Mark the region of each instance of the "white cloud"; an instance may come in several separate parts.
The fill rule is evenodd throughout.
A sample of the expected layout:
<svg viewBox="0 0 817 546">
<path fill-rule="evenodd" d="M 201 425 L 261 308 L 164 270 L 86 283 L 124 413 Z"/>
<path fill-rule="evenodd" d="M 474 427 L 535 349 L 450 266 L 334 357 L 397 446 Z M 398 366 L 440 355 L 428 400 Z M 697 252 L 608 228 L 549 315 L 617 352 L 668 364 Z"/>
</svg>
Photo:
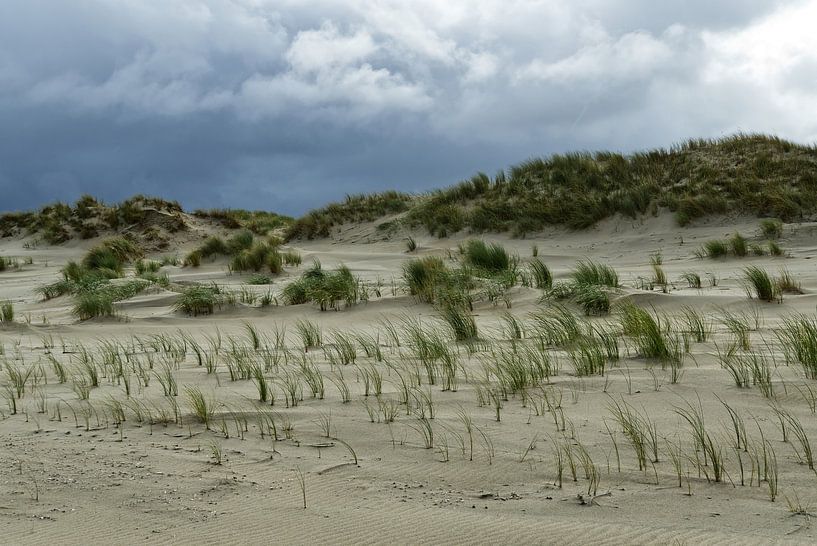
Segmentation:
<svg viewBox="0 0 817 546">
<path fill-rule="evenodd" d="M 364 31 L 359 31 L 349 35 L 341 35 L 332 23 L 324 23 L 319 29 L 300 31 L 295 37 L 285 56 L 295 72 L 303 73 L 312 72 L 325 72 L 344 68 L 361 62 L 369 58 L 379 49 L 368 33 Z"/>
<path fill-rule="evenodd" d="M 538 59 L 531 62 L 521 68 L 518 73 L 518 83 L 523 83 L 527 80 L 539 80 L 564 85 L 570 85 L 583 80 L 609 81 L 626 80 L 650 76 L 656 69 L 666 64 L 672 56 L 673 52 L 667 44 L 644 32 L 632 32 L 613 40 L 605 36 L 597 43 L 583 47 L 572 55 L 554 62 L 544 62 Z"/>
</svg>

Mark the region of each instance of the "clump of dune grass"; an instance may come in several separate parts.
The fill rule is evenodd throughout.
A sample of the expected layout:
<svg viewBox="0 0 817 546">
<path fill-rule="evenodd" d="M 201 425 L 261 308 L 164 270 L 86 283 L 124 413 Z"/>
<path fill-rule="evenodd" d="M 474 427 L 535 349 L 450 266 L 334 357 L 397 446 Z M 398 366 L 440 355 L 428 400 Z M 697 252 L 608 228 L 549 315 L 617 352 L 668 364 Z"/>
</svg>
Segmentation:
<svg viewBox="0 0 817 546">
<path fill-rule="evenodd" d="M 228 254 L 229 250 L 228 246 L 220 236 L 209 236 L 198 249 L 199 254 L 203 257 L 208 257 L 220 254 Z"/>
<path fill-rule="evenodd" d="M 279 274 L 282 270 L 282 258 L 277 249 L 263 242 L 257 242 L 246 248 L 240 249 L 234 256 L 231 262 L 231 268 L 235 271 L 253 271 L 257 272 L 265 268 L 274 274 Z"/>
<path fill-rule="evenodd" d="M 589 260 L 583 260 L 578 262 L 572 274 L 574 281 L 577 285 L 590 285 L 605 286 L 615 288 L 619 287 L 619 278 L 617 273 L 614 268 L 606 264 L 602 264 Z"/>
<path fill-rule="evenodd" d="M 575 301 L 583 310 L 586 315 L 598 315 L 607 314 L 610 309 L 610 302 L 608 293 L 598 285 L 584 284 L 578 284 L 574 292 L 574 297 Z"/>
<path fill-rule="evenodd" d="M 656 423 L 650 419 L 647 413 L 643 414 L 633 407 L 622 400 L 620 402 L 613 400 L 608 407 L 614 419 L 619 425 L 625 437 L 630 443 L 636 455 L 640 470 L 646 470 L 648 462 L 657 463 L 659 459 L 659 435 Z"/>
<path fill-rule="evenodd" d="M 62 279 L 52 283 L 40 286 L 35 289 L 35 292 L 41 296 L 44 300 L 48 300 L 68 294 L 72 293 L 75 287 L 74 283 L 66 279 Z"/>
<path fill-rule="evenodd" d="M 440 316 L 450 327 L 454 334 L 456 341 L 471 341 L 477 339 L 478 335 L 477 326 L 473 316 L 468 308 L 454 304 L 444 304 L 440 312 Z"/>
<path fill-rule="evenodd" d="M 721 240 L 711 240 L 704 243 L 703 245 L 696 253 L 699 258 L 703 258 L 705 257 L 713 259 L 727 256 L 729 251 L 729 243 Z"/>
<path fill-rule="evenodd" d="M 666 275 L 661 265 L 654 262 L 651 266 L 653 270 L 652 284 L 660 286 L 666 287 L 668 283 Z"/>
<path fill-rule="evenodd" d="M 736 257 L 745 257 L 751 253 L 758 255 L 764 254 L 761 247 L 756 244 L 750 244 L 746 238 L 739 233 L 735 233 L 727 240 L 711 240 L 704 243 L 695 253 L 697 257 L 714 259 L 726 257 L 731 254 Z"/>
<path fill-rule="evenodd" d="M 466 242 L 462 247 L 465 263 L 479 270 L 492 274 L 497 274 L 511 271 L 515 271 L 518 263 L 518 258 L 512 255 L 501 245 L 497 243 L 493 243 L 489 244 L 484 241 L 474 239 Z"/>
<path fill-rule="evenodd" d="M 223 239 L 217 236 L 209 236 L 199 247 L 188 253 L 183 262 L 186 266 L 199 267 L 203 259 L 219 255 L 228 255 L 230 251 L 227 244 Z"/>
<path fill-rule="evenodd" d="M 347 266 L 342 265 L 333 271 L 324 271 L 319 261 L 315 261 L 314 265 L 302 274 L 300 278 L 292 282 L 285 287 L 282 294 L 284 301 L 287 305 L 296 305 L 311 302 L 319 305 L 320 309 L 324 311 L 331 309 L 339 310 L 342 306 L 349 307 L 368 298 L 368 292 L 365 286 L 351 271 Z"/>
<path fill-rule="evenodd" d="M 746 238 L 739 233 L 735 233 L 729 240 L 729 246 L 731 251 L 735 256 L 740 257 L 745 257 L 748 253 L 748 244 Z"/>
<path fill-rule="evenodd" d="M 451 274 L 442 259 L 437 256 L 426 256 L 422 258 L 409 260 L 403 264 L 403 277 L 409 289 L 410 294 L 417 297 L 421 301 L 428 303 L 434 303 L 440 286 L 449 283 Z"/>
<path fill-rule="evenodd" d="M 306 320 L 301 319 L 296 322 L 296 330 L 300 338 L 305 351 L 307 351 L 311 348 L 321 347 L 322 343 L 322 331 L 319 324 Z"/>
<path fill-rule="evenodd" d="M 817 320 L 803 315 L 796 315 L 784 318 L 783 327 L 777 330 L 776 334 L 784 350 L 786 362 L 800 364 L 809 379 L 817 379 Z"/>
<path fill-rule="evenodd" d="M 13 303 L 9 301 L 4 301 L 0 303 L 0 322 L 5 323 L 10 323 L 14 321 L 14 316 L 15 316 Z"/>
<path fill-rule="evenodd" d="M 213 286 L 201 286 L 197 285 L 186 288 L 178 297 L 174 305 L 174 309 L 194 316 L 205 314 L 212 314 L 217 306 L 222 305 L 222 294 L 220 288 Z"/>
<path fill-rule="evenodd" d="M 553 276 L 546 264 L 536 257 L 533 257 L 529 263 L 529 270 L 534 287 L 543 290 L 548 290 L 552 288 L 553 282 Z"/>
<path fill-rule="evenodd" d="M 571 282 L 559 282 L 552 285 L 552 286 L 547 292 L 546 297 L 557 300 L 563 300 L 571 298 L 574 296 L 576 289 L 578 285 Z"/>
<path fill-rule="evenodd" d="M 607 361 L 607 357 L 603 346 L 597 339 L 590 337 L 583 337 L 578 339 L 575 343 L 571 345 L 568 351 L 577 376 L 604 375 Z"/>
<path fill-rule="evenodd" d="M 702 283 L 700 275 L 694 272 L 685 272 L 681 275 L 681 279 L 686 282 L 690 288 L 701 289 Z"/>
<path fill-rule="evenodd" d="M 302 257 L 300 253 L 294 250 L 287 250 L 281 254 L 284 264 L 288 266 L 300 266 L 302 262 Z"/>
<path fill-rule="evenodd" d="M 202 255 L 200 251 L 196 249 L 187 254 L 184 259 L 182 263 L 186 266 L 193 267 L 200 267 L 202 259 Z"/>
<path fill-rule="evenodd" d="M 272 284 L 273 280 L 269 275 L 263 274 L 254 274 L 247 279 L 246 283 L 252 285 L 267 285 Z"/>
<path fill-rule="evenodd" d="M 286 305 L 298 305 L 308 303 L 309 299 L 307 293 L 306 283 L 302 279 L 298 279 L 285 286 L 282 292 L 282 299 Z"/>
<path fill-rule="evenodd" d="M 584 324 L 579 318 L 563 305 L 557 304 L 550 308 L 540 311 L 531 314 L 531 329 L 532 335 L 540 338 L 545 344 L 562 347 L 570 345 L 584 335 Z"/>
<path fill-rule="evenodd" d="M 121 301 L 132 298 L 147 288 L 151 283 L 141 279 L 135 279 L 120 284 L 102 283 L 95 286 L 77 288 L 75 294 L 75 302 L 72 311 L 80 320 L 87 320 L 92 318 L 112 316 L 116 315 L 115 302 Z"/>
<path fill-rule="evenodd" d="M 780 292 L 790 294 L 802 294 L 803 292 L 801 285 L 787 269 L 782 268 L 779 275 L 776 280 L 777 285 Z"/>
<path fill-rule="evenodd" d="M 760 300 L 770 302 L 782 300 L 782 293 L 777 283 L 768 274 L 765 270 L 755 266 L 751 266 L 744 269 L 744 283 L 747 293 L 751 298 L 753 295 Z"/>
<path fill-rule="evenodd" d="M 707 341 L 711 334 L 712 330 L 712 321 L 702 313 L 689 306 L 684 306 L 681 310 L 681 322 L 685 331 L 689 334 L 694 341 L 701 343 Z"/>
<path fill-rule="evenodd" d="M 51 299 L 68 293 L 77 294 L 102 290 L 115 290 L 108 281 L 122 276 L 124 264 L 136 258 L 141 255 L 141 250 L 132 242 L 122 237 L 117 237 L 103 242 L 89 250 L 80 263 L 69 261 L 61 270 L 64 279 L 41 287 L 36 290 L 45 299 Z"/>
<path fill-rule="evenodd" d="M 405 238 L 406 252 L 410 253 L 415 252 L 417 248 L 417 244 L 415 239 L 411 236 L 410 235 Z"/>
<path fill-rule="evenodd" d="M 619 307 L 620 321 L 623 333 L 635 339 L 637 350 L 642 357 L 658 360 L 664 362 L 679 361 L 681 357 L 678 339 L 672 335 L 670 321 L 658 314 L 654 315 L 631 302 L 625 302 Z"/>
<path fill-rule="evenodd" d="M 161 286 L 165 288 L 169 287 L 170 283 L 170 279 L 167 273 L 156 273 L 146 272 L 138 275 L 139 278 L 147 281 L 153 284 Z"/>
<path fill-rule="evenodd" d="M 769 253 L 772 256 L 779 257 L 784 255 L 783 249 L 774 241 L 768 241 L 768 245 Z"/>
<path fill-rule="evenodd" d="M 90 270 L 106 270 L 121 273 L 124 264 L 141 256 L 142 252 L 140 248 L 133 242 L 123 237 L 116 237 L 104 241 L 98 245 L 90 249 L 83 258 L 82 262 L 82 266 Z"/>
<path fill-rule="evenodd" d="M 185 386 L 185 393 L 191 410 L 200 423 L 204 424 L 208 430 L 215 414 L 215 402 L 212 397 L 208 398 L 202 392 L 200 388 L 195 387 Z"/>
<path fill-rule="evenodd" d="M 17 258 L 7 257 L 0 256 L 0 273 L 9 269 L 19 269 L 21 266 L 21 262 Z M 26 263 L 31 263 L 30 257 Z"/>
<path fill-rule="evenodd" d="M 81 320 L 86 320 L 97 317 L 113 316 L 115 313 L 115 308 L 113 298 L 108 294 L 100 292 L 86 292 L 79 295 L 76 300 L 72 312 Z"/>
<path fill-rule="evenodd" d="M 779 239 L 783 234 L 783 223 L 780 219 L 774 218 L 767 218 L 760 221 L 760 229 L 763 236 L 768 239 Z"/>
<path fill-rule="evenodd" d="M 227 240 L 226 244 L 229 254 L 235 255 L 241 251 L 249 249 L 254 244 L 254 236 L 252 232 L 248 230 L 241 230 L 233 235 Z"/>
<path fill-rule="evenodd" d="M 144 259 L 136 261 L 135 266 L 136 274 L 141 275 L 147 273 L 157 273 L 162 266 L 162 262 L 155 260 L 151 260 Z"/>
<path fill-rule="evenodd" d="M 217 236 L 211 236 L 199 247 L 188 254 L 183 262 L 186 266 L 199 267 L 203 259 L 213 256 L 220 255 L 231 257 L 230 269 L 234 271 L 253 271 L 257 272 L 265 269 L 275 275 L 282 273 L 284 263 L 295 265 L 301 264 L 301 257 L 297 252 L 291 251 L 284 253 L 279 252 L 280 240 L 274 237 L 268 237 L 266 241 L 256 241 L 252 231 L 245 229 L 235 234 L 226 241 Z"/>
</svg>

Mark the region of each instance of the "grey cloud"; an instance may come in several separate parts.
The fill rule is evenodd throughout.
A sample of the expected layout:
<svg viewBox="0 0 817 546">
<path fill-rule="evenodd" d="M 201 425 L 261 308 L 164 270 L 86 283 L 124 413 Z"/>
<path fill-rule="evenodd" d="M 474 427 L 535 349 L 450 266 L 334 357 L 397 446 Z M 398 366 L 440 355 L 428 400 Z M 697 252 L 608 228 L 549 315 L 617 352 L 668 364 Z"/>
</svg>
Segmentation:
<svg viewBox="0 0 817 546">
<path fill-rule="evenodd" d="M 804 22 L 817 18 L 817 1 L 647 1 L 419 0 L 411 3 L 369 0 L 299 2 L 294 0 L 142 0 L 63 2 L 8 0 L 0 4 L 0 189 L 4 196 L 0 210 L 34 206 L 88 192 L 112 201 L 140 191 L 177 199 L 189 207 L 231 206 L 272 209 L 295 214 L 350 193 L 390 188 L 419 191 L 451 183 L 478 170 L 493 171 L 531 156 L 573 149 L 604 148 L 623 150 L 666 145 L 688 136 L 715 136 L 738 129 L 776 132 L 799 141 L 817 139 L 817 122 L 800 115 L 817 107 L 817 92 L 806 84 L 817 65 L 817 42 Z"/>
</svg>

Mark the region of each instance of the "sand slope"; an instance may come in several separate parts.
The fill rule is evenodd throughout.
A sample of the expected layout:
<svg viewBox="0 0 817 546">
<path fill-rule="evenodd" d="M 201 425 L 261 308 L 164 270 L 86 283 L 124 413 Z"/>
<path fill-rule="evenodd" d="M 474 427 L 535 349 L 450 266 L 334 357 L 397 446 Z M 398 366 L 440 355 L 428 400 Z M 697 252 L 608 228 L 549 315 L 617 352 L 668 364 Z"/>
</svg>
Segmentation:
<svg viewBox="0 0 817 546">
<path fill-rule="evenodd" d="M 242 304 L 207 317 L 190 318 L 172 311 L 175 293 L 155 288 L 121 304 L 122 318 L 76 323 L 68 296 L 41 303 L 33 289 L 58 277 L 61 265 L 80 256 L 86 245 L 27 249 L 24 240 L 0 240 L 0 255 L 30 257 L 34 263 L 0 274 L 0 299 L 15 302 L 17 324 L 0 326 L 0 390 L 12 385 L 9 369 L 41 369 L 45 377 L 29 383 L 14 416 L 5 404 L 0 425 L 0 534 L 4 543 L 355 543 L 741 544 L 748 543 L 813 543 L 810 512 L 817 501 L 817 475 L 803 463 L 804 449 L 790 430 L 785 443 L 774 406 L 788 410 L 811 440 L 817 440 L 817 422 L 807 400 L 816 385 L 798 365 L 787 365 L 774 331 L 793 313 L 815 314 L 817 279 L 812 260 L 817 248 L 814 224 L 790 225 L 780 243 L 790 256 L 699 260 L 693 252 L 706 239 L 757 232 L 757 219 L 715 219 L 693 228 L 678 229 L 667 214 L 642 221 L 609 220 L 583 233 L 556 230 L 523 241 L 490 235 L 526 260 L 534 243 L 558 280 L 567 279 L 577 259 L 588 257 L 616 266 L 623 286 L 614 299 L 627 299 L 669 317 L 678 317 L 686 305 L 703 311 L 715 324 L 711 341 L 691 344 L 680 382 L 672 385 L 668 371 L 635 355 L 632 344 L 620 339 L 631 355 L 609 365 L 606 376 L 576 377 L 567 352 L 553 350 L 562 370 L 541 388 L 559 399 L 565 430 L 555 426 L 553 410 L 537 416 L 534 399 L 515 394 L 503 401 L 499 423 L 493 407 L 479 406 L 477 394 L 490 347 L 508 346 L 501 316 L 507 312 L 529 323 L 529 313 L 545 308 L 536 289 L 517 287 L 510 290 L 511 309 L 481 301 L 474 310 L 481 335 L 491 342 L 471 354 L 463 345 L 457 348 L 462 365 L 458 391 L 442 391 L 439 384 L 414 386 L 410 411 L 398 403 L 401 385 L 397 370 L 358 351 L 357 365 L 333 366 L 320 348 L 304 355 L 294 326 L 299 319 L 320 323 L 329 352 L 334 331 L 378 334 L 386 363 L 417 362 L 407 341 L 399 347 L 388 341 L 383 321 L 417 316 L 438 330 L 434 308 L 414 301 L 400 286 L 400 267 L 407 258 L 402 240 L 364 243 L 371 227 L 349 227 L 336 240 L 296 243 L 306 265 L 315 256 L 329 269 L 342 262 L 381 292 L 368 302 L 340 312 L 321 312 L 312 305 L 261 308 Z M 720 319 L 721 309 L 762 317 L 762 325 L 749 333 L 753 351 L 765 351 L 772 365 L 773 398 L 764 397 L 757 387 L 738 388 L 716 355 L 733 337 Z M 291 361 L 266 371 L 277 400 L 261 405 L 254 380 L 229 380 L 229 343 L 251 349 L 245 325 L 248 321 L 269 340 L 284 327 Z M 80 368 L 79 352 L 84 345 L 104 371 L 103 344 L 116 341 L 126 366 L 153 364 L 146 388 L 132 373 L 129 398 L 121 381 L 104 375 L 86 403 L 70 385 Z M 634 451 L 612 418 L 609 406 L 622 401 L 654 421 L 660 446 L 658 461 L 639 471 Z M 709 482 L 694 463 L 699 457 L 688 425 L 675 410 L 700 400 L 709 432 L 722 450 L 726 471 L 721 483 Z M 741 283 L 742 269 L 751 263 L 774 273 L 784 266 L 803 284 L 803 295 L 786 295 L 782 305 L 749 300 Z M 779 495 L 770 502 L 768 481 L 759 481 L 749 453 L 733 449 L 733 425 L 719 398 L 738 411 L 754 446 L 768 445 L 778 459 Z M 180 331 L 206 348 L 219 331 L 222 341 L 215 373 L 208 374 L 190 349 L 180 359 L 150 345 L 163 335 L 180 337 Z M 303 361 L 314 365 L 325 379 L 325 398 L 315 398 L 299 376 L 303 399 L 296 407 L 285 407 L 285 374 L 296 375 Z M 193 268 L 165 267 L 173 282 L 214 280 L 237 289 L 247 277 L 228 275 L 222 261 Z M 364 396 L 364 366 L 377 368 L 383 376 L 382 399 L 394 401 L 398 411 L 394 423 L 371 422 L 365 403 L 381 421 L 375 396 Z M 660 250 L 664 269 L 675 285 L 666 293 L 636 289 L 638 277 L 651 276 L 649 255 Z M 196 420 L 184 390 L 196 386 L 217 405 L 210 431 Z M 587 497 L 589 483 L 578 457 L 583 447 L 600 475 L 595 503 L 583 506 L 576 495 Z M 447 255 L 465 236 L 439 240 L 418 235 L 419 253 Z M 433 400 L 433 447 L 427 449 L 419 418 L 424 393 Z M 714 274 L 719 286 L 691 289 L 677 279 L 686 271 Z M 556 452 L 565 448 L 576 457 L 576 481 L 565 465 L 562 487 L 557 487 Z M 158 376 L 168 366 L 179 387 L 179 396 L 164 397 Z M 475 428 L 472 455 L 460 413 L 471 415 Z M 681 446 L 681 487 L 668 446 Z M 67 366 L 69 381 L 59 384 L 51 358 Z M 353 400 L 344 404 L 335 383 L 341 374 Z M 277 441 L 264 426 L 265 414 L 277 423 Z M 275 292 L 299 271 L 291 270 L 272 285 Z M 593 324 L 618 324 L 613 315 L 592 319 Z M 117 404 L 124 404 L 125 423 L 116 424 Z M 308 505 L 305 510 L 298 475 L 303 474 Z M 214 447 L 221 452 L 221 464 L 215 464 Z M 262 294 L 269 287 L 248 287 Z"/>
</svg>

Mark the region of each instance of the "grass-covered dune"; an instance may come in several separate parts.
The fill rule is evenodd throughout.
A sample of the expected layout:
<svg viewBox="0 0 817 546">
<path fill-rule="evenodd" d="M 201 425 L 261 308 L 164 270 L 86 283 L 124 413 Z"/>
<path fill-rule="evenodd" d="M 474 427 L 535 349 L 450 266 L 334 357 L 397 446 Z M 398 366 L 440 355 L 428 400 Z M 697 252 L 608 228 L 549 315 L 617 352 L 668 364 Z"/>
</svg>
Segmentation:
<svg viewBox="0 0 817 546">
<path fill-rule="evenodd" d="M 626 155 L 610 152 L 579 152 L 528 160 L 490 177 L 482 173 L 451 187 L 416 196 L 394 192 L 347 197 L 346 201 L 315 210 L 298 219 L 288 228 L 288 238 L 315 238 L 328 236 L 332 227 L 339 224 L 375 220 L 391 214 L 403 213 L 398 221 L 409 227 L 424 227 L 432 234 L 442 237 L 464 229 L 474 232 L 510 232 L 516 235 L 537 231 L 548 225 L 562 225 L 576 229 L 586 228 L 607 217 L 617 214 L 633 217 L 664 207 L 674 212 L 680 226 L 707 215 L 731 212 L 773 217 L 791 222 L 817 211 L 817 148 L 787 141 L 774 136 L 755 134 L 738 134 L 717 140 L 692 139 L 668 149 L 658 149 Z M 395 226 L 390 220 L 383 228 Z"/>
<path fill-rule="evenodd" d="M 0 214 L 0 238 L 21 234 L 35 234 L 49 244 L 60 244 L 75 238 L 87 239 L 107 234 L 127 232 L 148 243 L 160 243 L 167 235 L 188 229 L 191 215 L 186 214 L 178 202 L 155 197 L 137 195 L 119 203 L 106 204 L 86 194 L 73 205 L 59 202 L 47 205 L 36 211 L 15 212 Z M 228 229 L 247 229 L 259 235 L 265 235 L 270 231 L 288 226 L 292 219 L 272 212 L 229 209 L 194 210 L 192 216 L 219 224 Z"/>
<path fill-rule="evenodd" d="M 178 202 L 138 195 L 117 204 L 106 204 L 85 195 L 74 204 L 54 203 L 35 211 L 0 214 L 0 238 L 21 233 L 34 233 L 50 244 L 59 244 L 73 238 L 89 238 L 104 234 L 131 232 L 148 242 L 185 229 L 193 216 L 231 229 L 247 229 L 260 236 L 282 228 L 287 240 L 329 237 L 334 226 L 382 220 L 377 227 L 386 232 L 399 226 L 424 229 L 441 238 L 467 228 L 468 232 L 508 232 L 520 237 L 553 224 L 581 230 L 617 213 L 633 218 L 665 207 L 672 211 L 681 227 L 706 215 L 729 213 L 750 214 L 793 222 L 817 211 L 817 147 L 790 142 L 774 136 L 755 134 L 739 134 L 719 139 L 692 139 L 667 149 L 658 149 L 625 155 L 612 152 L 578 152 L 531 159 L 490 176 L 481 173 L 450 187 L 419 195 L 391 191 L 346 197 L 344 201 L 313 210 L 296 220 L 273 212 L 228 209 L 198 210 L 187 215 Z"/>
</svg>

